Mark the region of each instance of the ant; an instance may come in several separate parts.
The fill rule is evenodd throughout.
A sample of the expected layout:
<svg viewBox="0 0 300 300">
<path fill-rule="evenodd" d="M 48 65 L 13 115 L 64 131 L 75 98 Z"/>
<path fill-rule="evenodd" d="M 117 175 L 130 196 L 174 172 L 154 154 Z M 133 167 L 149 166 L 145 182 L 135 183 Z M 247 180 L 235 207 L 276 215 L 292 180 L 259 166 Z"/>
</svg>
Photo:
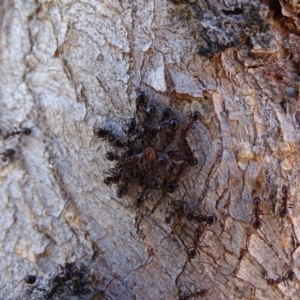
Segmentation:
<svg viewBox="0 0 300 300">
<path fill-rule="evenodd" d="M 1 158 L 2 162 L 12 161 L 14 157 L 15 153 L 15 150 L 13 149 L 6 149 L 4 152 L 0 153 Z"/>
<path fill-rule="evenodd" d="M 139 164 L 140 163 L 144 160 L 151 162 L 155 161 L 157 156 L 155 149 L 151 147 L 149 147 L 147 148 L 139 154 L 133 155 L 128 157 L 124 162 L 125 164 L 130 165 L 135 163 Z"/>
<path fill-rule="evenodd" d="M 12 132 L 5 135 L 4 138 L 5 140 L 12 136 L 23 134 L 26 135 L 30 135 L 31 133 L 31 129 L 26 127 L 22 127 L 24 128 L 20 128 L 20 130 L 17 130 Z"/>
<path fill-rule="evenodd" d="M 135 205 L 138 207 L 140 207 L 143 202 L 147 196 L 148 192 L 146 192 L 150 189 L 150 185 L 148 183 L 144 183 L 142 187 L 142 191 L 140 193 L 139 192 L 135 201 Z"/>
<path fill-rule="evenodd" d="M 215 214 L 209 215 L 196 215 L 192 213 L 190 213 L 186 216 L 189 221 L 193 221 L 197 223 L 200 223 L 205 222 L 206 224 L 206 226 L 208 226 L 212 225 L 217 222 L 217 216 Z"/>
<path fill-rule="evenodd" d="M 160 118 L 159 124 L 158 131 L 162 132 L 166 130 L 166 122 L 170 117 L 173 113 L 171 109 L 169 108 L 165 108 L 162 113 L 161 116 L 161 120 Z"/>
<path fill-rule="evenodd" d="M 195 228 L 194 237 L 194 241 L 193 248 L 189 250 L 188 255 L 190 259 L 194 259 L 196 257 L 197 251 L 196 253 L 197 246 L 198 242 L 199 244 L 200 238 L 203 234 L 204 233 L 203 229 L 197 228 L 196 230 Z"/>
<path fill-rule="evenodd" d="M 123 198 L 123 196 L 125 196 L 128 190 L 127 183 L 123 183 L 125 184 L 120 185 L 117 190 L 117 197 L 119 198 Z"/>
<path fill-rule="evenodd" d="M 200 112 L 198 111 L 196 111 L 190 115 L 190 121 L 186 126 L 181 135 L 182 135 L 183 139 L 184 138 L 186 137 L 188 133 L 191 129 L 196 121 L 198 120 L 200 116 Z"/>
<path fill-rule="evenodd" d="M 169 157 L 176 161 L 187 161 L 190 166 L 194 166 L 198 164 L 198 159 L 194 156 L 193 155 L 187 156 L 180 153 L 178 152 L 180 151 L 168 151 L 167 153 Z"/>
<path fill-rule="evenodd" d="M 145 107 L 147 102 L 148 102 L 145 92 L 141 91 L 139 91 L 137 92 L 136 103 L 136 108 L 137 112 L 139 111 L 141 107 Z"/>
<path fill-rule="evenodd" d="M 289 192 L 289 188 L 285 185 L 283 185 L 282 188 L 282 195 L 283 193 L 282 200 L 282 204 L 281 209 L 279 213 L 280 218 L 284 218 L 288 216 L 289 212 L 288 213 L 288 208 L 292 208 L 293 206 L 293 204 L 288 204 L 288 200 L 292 197 L 291 196 Z"/>
<path fill-rule="evenodd" d="M 179 126 L 179 122 L 177 118 L 171 118 L 168 123 L 170 131 L 166 132 L 166 141 L 163 145 L 163 149 L 166 149 L 171 143 L 175 138 L 176 134 L 177 129 L 178 131 Z"/>
<path fill-rule="evenodd" d="M 291 270 L 290 270 L 285 274 L 287 275 L 279 277 L 276 279 L 267 279 L 268 286 L 269 285 L 275 285 L 279 284 L 288 280 L 292 281 L 296 278 L 295 273 Z"/>
<path fill-rule="evenodd" d="M 254 229 L 260 229 L 262 225 L 262 218 L 261 220 L 259 216 L 261 212 L 261 211 L 260 207 L 259 207 L 261 203 L 261 199 L 259 197 L 255 197 L 253 200 L 254 209 L 253 213 L 254 217 L 252 220 L 252 225 Z"/>
<path fill-rule="evenodd" d="M 170 181 L 166 183 L 166 189 L 168 193 L 174 193 L 175 191 L 178 187 L 179 186 L 177 180 L 170 180 Z"/>
<path fill-rule="evenodd" d="M 124 131 L 124 128 L 123 131 L 129 136 L 135 132 L 137 128 L 136 129 L 137 125 L 135 118 L 129 118 L 126 125 L 127 125 L 127 127 Z"/>
<path fill-rule="evenodd" d="M 75 269 L 77 274 L 79 272 L 78 267 L 77 267 L 75 262 L 73 263 L 66 263 L 64 267 L 60 264 L 59 263 L 58 268 L 60 268 L 62 272 L 56 276 L 64 275 L 63 276 L 63 278 L 67 281 L 72 279 L 75 273 L 74 274 Z"/>
<path fill-rule="evenodd" d="M 180 296 L 179 297 L 180 300 L 187 300 L 193 297 L 201 297 L 205 296 L 208 292 L 210 290 L 206 289 L 199 289 L 201 290 L 196 290 L 195 293 L 185 294 L 184 294 Z"/>
<path fill-rule="evenodd" d="M 178 207 L 165 218 L 165 222 L 168 224 L 170 224 L 172 220 L 172 219 L 176 218 L 178 220 L 183 216 L 188 206 L 186 202 L 184 202 L 184 201 L 180 203 Z"/>
<path fill-rule="evenodd" d="M 124 147 L 125 143 L 120 139 L 116 137 L 108 130 L 103 128 L 98 127 L 94 129 L 94 133 L 97 137 L 103 139 L 101 140 L 106 140 L 106 139 L 111 143 L 118 148 L 120 148 Z"/>
<path fill-rule="evenodd" d="M 119 160 L 119 156 L 116 154 L 110 151 L 108 151 L 105 155 L 106 159 L 110 161 L 117 160 Z"/>
</svg>

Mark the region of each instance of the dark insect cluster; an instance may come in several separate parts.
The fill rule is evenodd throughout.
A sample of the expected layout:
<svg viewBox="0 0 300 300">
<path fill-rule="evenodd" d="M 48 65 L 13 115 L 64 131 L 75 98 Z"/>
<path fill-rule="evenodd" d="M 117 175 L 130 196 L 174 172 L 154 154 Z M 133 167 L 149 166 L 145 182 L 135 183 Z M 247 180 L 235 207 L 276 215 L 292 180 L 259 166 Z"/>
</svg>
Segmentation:
<svg viewBox="0 0 300 300">
<path fill-rule="evenodd" d="M 189 169 L 194 167 L 198 164 L 198 160 L 189 146 L 186 139 L 187 134 L 198 120 L 201 114 L 197 111 L 193 112 L 186 121 L 183 116 L 179 114 L 169 107 L 164 107 L 149 100 L 144 91 L 138 91 L 136 99 L 136 117 L 128 119 L 123 129 L 124 134 L 121 136 L 116 135 L 113 131 L 105 128 L 98 127 L 94 129 L 94 134 L 102 140 L 107 140 L 111 146 L 111 150 L 106 152 L 105 156 L 107 160 L 114 162 L 114 166 L 105 172 L 104 183 L 108 185 L 116 185 L 117 189 L 116 193 L 117 197 L 122 198 L 131 191 L 138 189 L 138 193 L 135 196 L 135 205 L 140 207 L 142 204 L 152 192 L 159 193 L 164 197 L 173 193 L 177 190 L 180 184 L 180 180 Z"/>
</svg>

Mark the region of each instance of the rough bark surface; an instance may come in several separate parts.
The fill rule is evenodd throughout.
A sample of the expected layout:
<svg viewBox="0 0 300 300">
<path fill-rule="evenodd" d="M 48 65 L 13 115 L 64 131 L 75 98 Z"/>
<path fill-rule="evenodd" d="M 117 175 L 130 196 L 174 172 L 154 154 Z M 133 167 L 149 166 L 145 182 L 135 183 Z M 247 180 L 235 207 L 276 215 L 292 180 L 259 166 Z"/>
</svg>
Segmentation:
<svg viewBox="0 0 300 300">
<path fill-rule="evenodd" d="M 0 8 L 0 71 L 0 107 L 1 153 L 10 148 L 17 150 L 13 160 L 1 163 L 0 176 L 1 213 L 0 299 L 62 299 L 72 294 L 72 287 L 54 287 L 54 279 L 66 262 L 74 262 L 87 279 L 80 296 L 74 296 L 69 299 L 200 299 L 299 299 L 300 261 L 299 245 L 300 237 L 299 173 L 300 127 L 299 87 L 300 37 L 299 16 L 300 8 L 296 1 L 271 0 L 267 1 L 196 0 L 176 1 L 119 0 L 53 1 L 2 0 Z M 188 114 L 196 109 L 201 112 L 201 119 L 190 132 L 188 140 L 201 164 L 183 178 L 178 192 L 165 200 L 151 213 L 158 200 L 153 197 L 139 209 L 134 206 L 134 196 L 130 194 L 121 199 L 116 197 L 116 189 L 103 184 L 104 172 L 111 164 L 103 157 L 110 145 L 94 137 L 93 126 L 121 127 L 127 118 L 134 115 L 137 89 L 145 91 L 149 97 Z M 194 259 L 189 259 L 188 250 L 193 244 L 194 225 L 184 219 L 172 227 L 164 222 L 165 216 L 183 196 L 189 207 L 200 213 L 216 213 L 219 222 L 206 228 Z M 280 219 L 282 185 L 289 186 L 289 216 Z M 253 199 L 256 195 L 262 199 L 259 215 L 263 225 L 257 230 L 253 229 Z M 20 127 L 32 128 L 32 135 L 19 135 L 4 139 L 6 134 Z M 22 280 L 26 274 L 35 274 L 39 277 L 35 284 L 29 285 Z M 295 281 L 283 280 L 289 270 L 293 270 L 296 276 Z M 270 278 L 278 281 L 270 285 Z"/>
</svg>

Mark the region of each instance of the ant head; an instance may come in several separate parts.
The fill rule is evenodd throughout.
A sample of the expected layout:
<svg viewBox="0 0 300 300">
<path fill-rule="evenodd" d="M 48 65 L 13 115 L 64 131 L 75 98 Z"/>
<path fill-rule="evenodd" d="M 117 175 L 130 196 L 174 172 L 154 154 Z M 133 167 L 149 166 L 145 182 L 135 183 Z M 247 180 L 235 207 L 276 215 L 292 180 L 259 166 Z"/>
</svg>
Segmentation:
<svg viewBox="0 0 300 300">
<path fill-rule="evenodd" d="M 284 195 L 288 194 L 289 188 L 285 185 L 283 185 L 282 188 L 282 192 Z"/>
<path fill-rule="evenodd" d="M 286 276 L 290 281 L 293 281 L 296 277 L 295 273 L 291 270 L 289 270 Z"/>
<path fill-rule="evenodd" d="M 106 159 L 110 161 L 113 161 L 115 158 L 115 154 L 113 152 L 109 151 L 105 154 Z"/>
<path fill-rule="evenodd" d="M 103 128 L 98 127 L 94 129 L 94 134 L 99 138 L 104 138 L 109 134 L 108 130 L 107 130 Z"/>
<path fill-rule="evenodd" d="M 286 218 L 289 214 L 288 209 L 284 208 L 280 211 L 279 216 L 280 214 L 280 218 Z"/>
<path fill-rule="evenodd" d="M 259 205 L 261 202 L 261 201 L 260 197 L 255 197 L 253 200 L 253 204 L 255 205 Z"/>
<path fill-rule="evenodd" d="M 173 119 L 170 119 L 169 123 L 169 127 L 172 131 L 176 131 L 178 129 L 179 125 L 178 125 L 179 123 L 177 119 L 175 118 L 171 118 Z"/>
<path fill-rule="evenodd" d="M 26 127 L 22 127 L 24 128 L 21 128 L 22 133 L 26 135 L 30 135 L 31 133 L 31 129 Z"/>
<path fill-rule="evenodd" d="M 138 91 L 137 94 L 136 103 L 137 105 L 144 104 L 145 104 L 146 100 L 146 96 L 145 92 L 141 91 Z"/>
<path fill-rule="evenodd" d="M 165 108 L 162 113 L 161 115 L 162 119 L 166 119 L 170 117 L 172 114 L 172 110 L 169 108 Z"/>
<path fill-rule="evenodd" d="M 156 107 L 152 105 L 148 105 L 150 106 L 146 106 L 144 110 L 145 114 L 149 117 L 152 117 L 154 114 L 156 110 Z"/>
<path fill-rule="evenodd" d="M 196 256 L 196 249 L 192 249 L 188 251 L 188 255 L 190 259 L 194 259 Z"/>
<path fill-rule="evenodd" d="M 191 117 L 192 121 L 197 121 L 200 116 L 200 112 L 198 111 L 194 111 L 196 112 L 192 113 Z"/>
<path fill-rule="evenodd" d="M 129 118 L 127 122 L 127 125 L 129 129 L 134 129 L 136 126 L 136 122 L 135 118 Z"/>
<path fill-rule="evenodd" d="M 179 209 L 183 211 L 187 209 L 188 208 L 188 204 L 186 202 L 182 201 L 179 206 Z"/>
<path fill-rule="evenodd" d="M 162 186 L 161 185 L 158 181 L 154 180 L 151 185 L 152 188 L 154 189 L 158 189 Z"/>
<path fill-rule="evenodd" d="M 117 190 L 117 196 L 118 198 L 122 198 L 126 193 L 127 192 L 127 188 L 124 186 L 120 186 Z"/>
<path fill-rule="evenodd" d="M 207 218 L 207 222 L 206 222 L 208 226 L 212 225 L 217 222 L 217 216 L 214 214 L 210 215 L 208 215 Z"/>
<path fill-rule="evenodd" d="M 262 221 L 258 218 L 256 218 L 253 222 L 252 224 L 253 228 L 257 230 L 261 228 L 262 224 Z"/>
<path fill-rule="evenodd" d="M 195 157 L 193 156 L 189 158 L 188 161 L 188 162 L 190 166 L 194 166 L 198 164 L 198 159 Z"/>
</svg>

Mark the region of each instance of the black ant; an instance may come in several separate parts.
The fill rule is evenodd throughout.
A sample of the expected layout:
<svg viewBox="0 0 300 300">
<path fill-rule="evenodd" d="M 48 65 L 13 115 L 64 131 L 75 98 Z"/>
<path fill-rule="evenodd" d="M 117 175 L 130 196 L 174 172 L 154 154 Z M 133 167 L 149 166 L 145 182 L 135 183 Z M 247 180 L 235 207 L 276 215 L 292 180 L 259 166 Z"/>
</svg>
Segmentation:
<svg viewBox="0 0 300 300">
<path fill-rule="evenodd" d="M 296 278 L 295 273 L 291 270 L 290 270 L 285 274 L 287 275 L 279 277 L 276 279 L 267 279 L 268 286 L 269 285 L 275 285 L 279 284 L 288 280 L 292 281 Z"/>
<path fill-rule="evenodd" d="M 197 251 L 196 253 L 196 251 L 198 243 L 200 242 L 200 238 L 203 234 L 204 233 L 203 229 L 197 228 L 196 230 L 195 228 L 194 237 L 194 243 L 193 248 L 189 250 L 188 255 L 190 259 L 194 259 L 196 256 Z"/>
<path fill-rule="evenodd" d="M 31 129 L 26 127 L 22 127 L 24 128 L 20 128 L 20 130 L 17 130 L 12 132 L 5 135 L 4 138 L 5 140 L 12 136 L 23 134 L 26 135 L 30 135 L 31 133 Z"/>
<path fill-rule="evenodd" d="M 190 213 L 186 216 L 189 221 L 192 221 L 196 223 L 200 223 L 205 222 L 206 224 L 206 226 L 208 226 L 212 225 L 217 222 L 217 216 L 215 214 L 209 215 L 198 215 L 191 213 Z"/>
<path fill-rule="evenodd" d="M 128 190 L 127 183 L 123 183 L 125 184 L 120 185 L 117 190 L 117 197 L 120 198 L 121 198 L 126 195 L 126 194 Z"/>
<path fill-rule="evenodd" d="M 190 115 L 190 121 L 186 126 L 184 130 L 182 132 L 182 137 L 184 138 L 186 137 L 188 133 L 191 129 L 196 121 L 198 120 L 200 116 L 200 112 L 198 111 L 196 111 Z"/>
<path fill-rule="evenodd" d="M 4 152 L 0 153 L 1 158 L 2 162 L 12 161 L 14 157 L 15 153 L 15 150 L 13 149 L 6 149 Z"/>
<path fill-rule="evenodd" d="M 282 188 L 282 195 L 283 193 L 282 200 L 282 205 L 281 209 L 279 213 L 280 218 L 284 218 L 288 216 L 289 212 L 288 213 L 288 208 L 292 208 L 293 206 L 293 204 L 288 204 L 288 201 L 291 197 L 289 192 L 289 188 L 285 185 L 283 185 Z"/>
<path fill-rule="evenodd" d="M 126 130 L 122 130 L 128 135 L 129 135 L 133 134 L 136 130 L 137 124 L 135 118 L 129 118 L 126 125 L 127 125 L 127 126 Z"/>
<path fill-rule="evenodd" d="M 198 160 L 195 156 L 191 155 L 192 156 L 187 156 L 182 154 L 178 151 L 168 151 L 167 153 L 169 157 L 176 161 L 184 161 L 188 162 L 190 166 L 194 166 L 198 164 Z"/>
<path fill-rule="evenodd" d="M 77 267 L 75 262 L 73 263 L 66 263 L 64 267 L 60 264 L 59 263 L 58 268 L 60 268 L 62 272 L 56 276 L 64 275 L 63 276 L 63 278 L 67 281 L 72 279 L 74 275 L 75 274 L 79 272 L 78 267 Z M 74 272 L 76 269 L 76 273 Z"/>
<path fill-rule="evenodd" d="M 177 181 L 175 180 L 171 180 L 167 182 L 166 185 L 166 191 L 169 193 L 174 193 L 178 187 L 179 186 Z"/>
<path fill-rule="evenodd" d="M 160 118 L 158 130 L 160 132 L 162 132 L 166 130 L 167 121 L 173 113 L 171 109 L 169 108 L 165 108 L 162 113 L 161 116 L 161 120 Z"/>
<path fill-rule="evenodd" d="M 119 155 L 116 154 L 110 151 L 108 151 L 105 155 L 106 159 L 110 161 L 117 160 L 119 160 Z"/>
<path fill-rule="evenodd" d="M 141 107 L 145 107 L 148 100 L 147 100 L 145 92 L 141 91 L 139 91 L 137 92 L 136 103 L 136 110 L 139 111 Z"/>
<path fill-rule="evenodd" d="M 259 207 L 261 203 L 261 199 L 259 197 L 255 197 L 253 200 L 254 209 L 253 213 L 254 217 L 252 221 L 252 225 L 254 229 L 260 229 L 262 225 L 262 220 L 259 216 L 261 212 L 260 207 Z"/>
<path fill-rule="evenodd" d="M 176 218 L 178 220 L 184 215 L 186 210 L 188 206 L 186 202 L 185 203 L 184 201 L 180 203 L 178 207 L 165 218 L 165 222 L 168 224 L 170 224 L 172 220 L 172 219 Z"/>
<path fill-rule="evenodd" d="M 109 130 L 102 128 L 98 127 L 94 129 L 94 133 L 97 137 L 103 139 L 101 140 L 106 140 L 106 139 L 112 144 L 118 148 L 121 148 L 125 146 L 125 144 L 122 140 L 118 138 L 114 135 Z"/>
<path fill-rule="evenodd" d="M 164 144 L 163 145 L 163 149 L 166 149 L 171 143 L 175 138 L 176 134 L 177 129 L 178 131 L 179 126 L 179 122 L 177 118 L 171 118 L 168 123 L 170 131 L 167 131 L 166 134 L 166 140 Z"/>
<path fill-rule="evenodd" d="M 146 120 L 151 121 L 154 116 L 156 111 L 156 107 L 152 105 L 147 105 L 149 106 L 145 106 L 143 111 L 146 116 Z M 146 125 L 144 126 L 149 127 L 153 125 L 153 122 L 152 125 Z"/>
</svg>

